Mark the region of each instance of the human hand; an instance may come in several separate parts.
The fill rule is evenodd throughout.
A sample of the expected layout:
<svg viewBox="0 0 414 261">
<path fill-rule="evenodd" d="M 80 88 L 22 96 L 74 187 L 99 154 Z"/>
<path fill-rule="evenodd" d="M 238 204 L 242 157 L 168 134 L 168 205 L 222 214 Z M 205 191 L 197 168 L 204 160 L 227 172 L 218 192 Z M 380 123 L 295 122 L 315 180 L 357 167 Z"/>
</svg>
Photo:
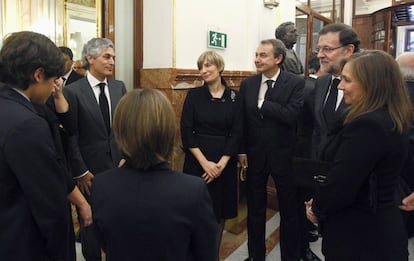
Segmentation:
<svg viewBox="0 0 414 261">
<path fill-rule="evenodd" d="M 118 164 L 118 168 L 120 168 L 125 165 L 126 161 L 126 160 L 122 158 Z"/>
<path fill-rule="evenodd" d="M 81 218 L 81 225 L 85 227 L 90 225 L 93 223 L 92 212 L 91 208 L 88 202 L 86 201 L 81 204 L 82 205 L 77 206 L 78 208 L 78 212 Z"/>
<path fill-rule="evenodd" d="M 414 210 L 414 192 L 413 192 L 402 200 L 402 205 L 399 206 L 399 208 L 405 211 L 410 211 Z"/>
<path fill-rule="evenodd" d="M 90 195 L 90 190 L 94 176 L 91 172 L 88 171 L 87 174 L 77 179 L 77 186 L 78 186 L 80 191 L 84 194 Z"/>
<path fill-rule="evenodd" d="M 55 79 L 53 87 L 52 94 L 54 98 L 58 98 L 63 96 L 62 89 L 63 91 L 63 80 L 60 76 L 59 78 Z"/>
<path fill-rule="evenodd" d="M 306 215 L 308 220 L 315 224 L 319 223 L 318 222 L 318 219 L 314 214 L 312 210 L 313 199 L 308 200 L 310 201 L 306 201 L 304 202 L 306 209 Z"/>
</svg>

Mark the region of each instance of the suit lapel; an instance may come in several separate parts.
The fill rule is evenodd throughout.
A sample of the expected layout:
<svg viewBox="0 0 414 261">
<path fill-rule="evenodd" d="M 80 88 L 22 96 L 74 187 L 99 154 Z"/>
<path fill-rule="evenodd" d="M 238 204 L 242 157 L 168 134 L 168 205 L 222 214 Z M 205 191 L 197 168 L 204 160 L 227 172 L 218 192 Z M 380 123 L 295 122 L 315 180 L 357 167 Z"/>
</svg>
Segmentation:
<svg viewBox="0 0 414 261">
<path fill-rule="evenodd" d="M 85 84 L 80 85 L 81 92 L 85 95 L 81 96 L 85 98 L 84 102 L 85 106 L 99 125 L 100 124 L 102 129 L 106 129 L 104 122 L 101 112 L 94 93 L 89 83 L 86 78 L 84 79 Z"/>
<path fill-rule="evenodd" d="M 261 74 L 257 74 L 253 80 L 253 84 L 251 88 L 252 95 L 250 96 L 253 97 L 253 101 L 257 103 L 258 99 L 259 92 L 261 84 Z"/>
<path fill-rule="evenodd" d="M 121 88 L 116 88 L 115 85 L 117 84 L 116 81 L 108 80 L 108 84 L 110 97 L 111 103 L 111 119 L 113 119 L 115 108 L 119 101 L 122 96 L 122 92 Z"/>
<path fill-rule="evenodd" d="M 324 126 L 324 128 L 327 128 L 327 123 L 323 114 L 323 107 L 326 95 L 328 91 L 332 77 L 331 73 L 330 75 L 323 76 L 318 79 L 319 80 L 319 84 L 318 85 L 320 89 L 319 95 L 317 96 L 317 100 L 315 104 L 316 108 L 315 109 L 321 122 Z"/>
</svg>

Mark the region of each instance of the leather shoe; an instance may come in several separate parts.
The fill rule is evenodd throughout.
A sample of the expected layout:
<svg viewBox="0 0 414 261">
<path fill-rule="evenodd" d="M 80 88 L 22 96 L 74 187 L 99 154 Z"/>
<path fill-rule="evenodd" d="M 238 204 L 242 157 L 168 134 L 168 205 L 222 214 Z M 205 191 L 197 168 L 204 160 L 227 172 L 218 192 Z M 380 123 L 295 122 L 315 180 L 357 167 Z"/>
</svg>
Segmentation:
<svg viewBox="0 0 414 261">
<path fill-rule="evenodd" d="M 304 261 L 321 261 L 321 260 L 316 254 L 312 252 L 310 248 L 307 248 L 303 254 L 302 253 L 301 260 Z"/>
<path fill-rule="evenodd" d="M 251 257 L 249 257 L 244 260 L 245 261 L 253 261 L 255 260 Z"/>
</svg>

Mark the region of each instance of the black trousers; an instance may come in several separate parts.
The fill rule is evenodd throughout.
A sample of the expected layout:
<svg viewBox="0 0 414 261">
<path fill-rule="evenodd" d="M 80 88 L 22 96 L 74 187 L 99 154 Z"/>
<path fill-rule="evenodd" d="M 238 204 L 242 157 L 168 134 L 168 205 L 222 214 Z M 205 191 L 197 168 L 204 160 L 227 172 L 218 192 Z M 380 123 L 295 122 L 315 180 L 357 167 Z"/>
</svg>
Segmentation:
<svg viewBox="0 0 414 261">
<path fill-rule="evenodd" d="M 247 174 L 247 199 L 248 213 L 247 217 L 248 233 L 248 243 L 249 257 L 256 261 L 265 261 L 265 230 L 267 199 L 267 193 L 266 188 L 268 177 L 270 174 L 275 182 L 279 204 L 280 218 L 280 237 L 281 261 L 294 261 L 299 260 L 299 253 L 300 239 L 298 213 L 296 194 L 296 190 L 290 171 L 279 171 L 276 173 L 264 170 L 257 170 L 249 168 Z"/>
</svg>

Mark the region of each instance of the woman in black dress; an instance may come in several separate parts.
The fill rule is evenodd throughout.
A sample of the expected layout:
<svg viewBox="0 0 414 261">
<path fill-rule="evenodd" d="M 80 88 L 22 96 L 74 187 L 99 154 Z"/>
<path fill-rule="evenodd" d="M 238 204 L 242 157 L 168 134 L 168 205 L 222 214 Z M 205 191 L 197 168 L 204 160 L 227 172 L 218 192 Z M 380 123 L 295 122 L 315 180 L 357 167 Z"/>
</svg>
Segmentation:
<svg viewBox="0 0 414 261">
<path fill-rule="evenodd" d="M 201 76 L 204 81 L 204 85 L 189 91 L 183 106 L 181 122 L 181 134 L 183 147 L 185 151 L 185 158 L 183 172 L 203 178 L 207 184 L 213 202 L 213 206 L 219 226 L 218 233 L 218 252 L 220 245 L 222 232 L 224 227 L 224 220 L 235 217 L 237 213 L 237 154 L 242 133 L 242 122 L 241 103 L 238 92 L 229 88 L 221 75 L 224 69 L 224 60 L 219 54 L 213 51 L 206 51 L 198 57 L 197 65 Z"/>
<path fill-rule="evenodd" d="M 332 167 L 311 201 L 307 202 L 307 216 L 313 222 L 320 224 L 323 239 L 322 251 L 328 261 L 362 260 L 367 261 L 399 261 L 408 260 L 407 237 L 402 218 L 395 195 L 398 179 L 408 148 L 408 133 L 412 117 L 412 110 L 407 91 L 397 64 L 389 54 L 377 49 L 354 54 L 343 62 L 342 79 L 338 87 L 343 93 L 345 102 L 350 106 L 343 126 L 321 152 L 322 160 L 332 162 Z"/>
</svg>

